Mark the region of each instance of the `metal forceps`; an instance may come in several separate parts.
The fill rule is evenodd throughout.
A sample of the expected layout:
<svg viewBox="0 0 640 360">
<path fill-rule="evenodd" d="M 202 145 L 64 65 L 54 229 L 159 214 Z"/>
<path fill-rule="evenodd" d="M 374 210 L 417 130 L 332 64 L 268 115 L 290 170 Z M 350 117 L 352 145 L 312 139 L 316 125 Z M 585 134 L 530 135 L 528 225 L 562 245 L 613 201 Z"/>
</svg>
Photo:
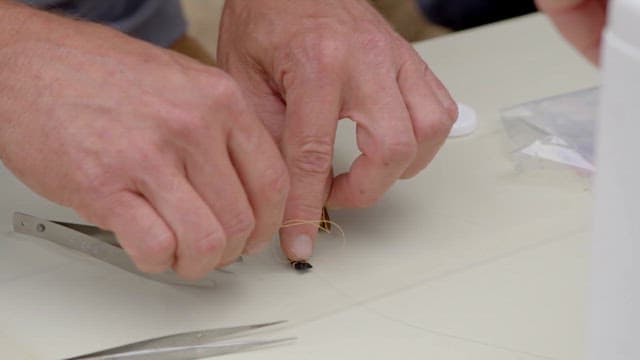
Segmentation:
<svg viewBox="0 0 640 360">
<path fill-rule="evenodd" d="M 283 323 L 283 321 L 270 323 L 224 328 L 192 332 L 166 336 L 138 342 L 101 351 L 66 359 L 67 360 L 159 360 L 193 360 L 252 350 L 260 348 L 288 343 L 296 340 L 296 337 L 266 340 L 229 339 L 230 335 L 242 333 Z"/>
<path fill-rule="evenodd" d="M 139 271 L 121 246 L 113 233 L 94 226 L 52 221 L 21 213 L 13 213 L 13 228 L 15 232 L 45 239 L 67 248 L 79 251 L 92 257 L 129 272 L 156 281 L 172 284 L 200 287 L 212 287 L 216 284 L 210 277 L 197 281 L 188 281 L 180 278 L 172 270 L 159 274 L 149 274 Z M 215 273 L 225 273 L 225 270 L 219 270 Z"/>
</svg>

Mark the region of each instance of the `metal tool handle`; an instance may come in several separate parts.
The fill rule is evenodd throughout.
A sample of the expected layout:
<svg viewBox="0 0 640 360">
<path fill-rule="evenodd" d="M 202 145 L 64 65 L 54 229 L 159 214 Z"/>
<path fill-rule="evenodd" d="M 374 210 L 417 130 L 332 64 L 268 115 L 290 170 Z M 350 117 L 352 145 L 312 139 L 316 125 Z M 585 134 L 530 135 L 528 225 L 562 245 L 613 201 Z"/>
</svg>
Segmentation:
<svg viewBox="0 0 640 360">
<path fill-rule="evenodd" d="M 93 226 L 55 222 L 20 213 L 14 213 L 13 220 L 13 231 L 51 241 L 61 246 L 77 251 L 134 274 L 159 282 L 181 285 L 200 287 L 215 287 L 213 280 L 207 278 L 197 281 L 189 281 L 181 279 L 172 270 L 159 274 L 149 274 L 140 272 L 123 249 L 114 241 L 105 241 L 80 231 L 81 228 L 86 232 L 96 234 L 105 231 Z"/>
</svg>

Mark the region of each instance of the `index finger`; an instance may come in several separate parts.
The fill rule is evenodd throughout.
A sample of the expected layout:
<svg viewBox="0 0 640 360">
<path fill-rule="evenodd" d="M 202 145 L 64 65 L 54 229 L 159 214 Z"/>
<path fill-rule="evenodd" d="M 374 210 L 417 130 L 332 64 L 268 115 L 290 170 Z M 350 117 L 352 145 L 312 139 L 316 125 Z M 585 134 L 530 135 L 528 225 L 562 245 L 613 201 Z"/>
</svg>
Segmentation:
<svg viewBox="0 0 640 360">
<path fill-rule="evenodd" d="M 341 106 L 339 83 L 328 79 L 309 81 L 305 79 L 287 90 L 287 104 L 286 121 L 281 146 L 289 172 L 291 185 L 284 216 L 285 223 L 295 221 L 319 221 L 330 181 L 336 128 Z M 282 228 L 280 232 L 282 249 L 290 260 L 306 260 L 311 257 L 313 245 L 318 229 L 317 225 L 311 224 Z"/>
<path fill-rule="evenodd" d="M 372 206 L 403 174 L 416 157 L 417 145 L 409 113 L 394 77 L 389 76 L 385 81 L 361 83 L 354 95 L 348 98 L 348 106 L 353 108 L 351 117 L 357 124 L 357 144 L 362 153 L 353 163 L 348 173 L 340 175 L 334 179 L 328 203 L 329 207 L 352 207 L 360 208 Z"/>
</svg>

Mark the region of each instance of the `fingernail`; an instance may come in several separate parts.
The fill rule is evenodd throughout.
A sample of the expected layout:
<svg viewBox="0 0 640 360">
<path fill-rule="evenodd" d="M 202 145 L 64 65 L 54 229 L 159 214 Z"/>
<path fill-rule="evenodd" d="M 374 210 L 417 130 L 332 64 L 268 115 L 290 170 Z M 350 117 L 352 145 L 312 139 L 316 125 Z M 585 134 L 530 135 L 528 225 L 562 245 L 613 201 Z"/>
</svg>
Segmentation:
<svg viewBox="0 0 640 360">
<path fill-rule="evenodd" d="M 305 260 L 310 259 L 312 255 L 313 247 L 311 238 L 307 235 L 297 235 L 290 244 L 289 249 L 293 256 L 293 260 Z"/>
<path fill-rule="evenodd" d="M 269 242 L 263 241 L 260 242 L 252 243 L 246 246 L 245 251 L 244 249 L 244 254 L 249 255 L 253 255 L 262 252 L 269 244 Z"/>
</svg>

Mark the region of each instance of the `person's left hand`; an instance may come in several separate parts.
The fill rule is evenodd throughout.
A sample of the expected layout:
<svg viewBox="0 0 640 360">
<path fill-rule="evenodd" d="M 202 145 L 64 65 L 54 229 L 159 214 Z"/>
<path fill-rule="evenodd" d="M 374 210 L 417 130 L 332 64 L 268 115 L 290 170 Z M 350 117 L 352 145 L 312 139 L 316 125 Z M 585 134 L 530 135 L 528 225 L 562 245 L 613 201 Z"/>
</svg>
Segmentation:
<svg viewBox="0 0 640 360">
<path fill-rule="evenodd" d="M 446 89 L 412 47 L 391 29 L 382 17 L 364 0 L 280 0 L 260 1 L 228 0 L 223 14 L 218 52 L 218 63 L 238 81 L 248 99 L 279 145 L 289 169 L 292 184 L 283 220 L 318 220 L 325 202 L 330 208 L 371 207 L 397 179 L 413 177 L 429 163 L 445 140 L 457 115 L 457 107 Z M 357 144 L 362 153 L 353 163 L 349 172 L 332 178 L 332 163 L 335 135 L 338 119 L 348 117 L 357 123 Z M 292 260 L 305 260 L 310 257 L 317 229 L 313 224 L 280 230 L 283 251 Z"/>
</svg>

